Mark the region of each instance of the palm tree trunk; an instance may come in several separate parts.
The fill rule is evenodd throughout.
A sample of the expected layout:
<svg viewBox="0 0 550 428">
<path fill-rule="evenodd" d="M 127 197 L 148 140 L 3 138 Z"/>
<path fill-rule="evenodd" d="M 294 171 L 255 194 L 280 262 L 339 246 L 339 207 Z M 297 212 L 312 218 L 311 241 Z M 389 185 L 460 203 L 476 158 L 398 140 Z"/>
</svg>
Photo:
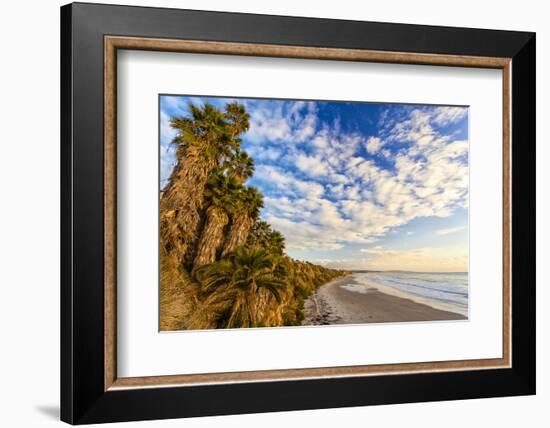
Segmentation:
<svg viewBox="0 0 550 428">
<path fill-rule="evenodd" d="M 197 299 L 194 287 L 192 287 L 189 281 L 181 274 L 178 261 L 174 256 L 167 256 L 161 247 L 160 266 L 160 300 L 159 304 L 160 312 L 160 331 L 180 330 L 184 328 L 185 321 L 194 310 L 194 306 Z"/>
<path fill-rule="evenodd" d="M 209 173 L 216 166 L 215 162 L 208 162 L 192 147 L 187 149 L 185 156 L 181 156 L 169 180 L 169 184 L 162 195 L 160 203 L 160 236 L 161 244 L 168 255 L 174 255 L 181 263 L 185 262 L 189 254 L 195 247 L 198 237 L 198 229 L 200 224 L 204 201 L 204 192 Z"/>
<path fill-rule="evenodd" d="M 226 240 L 222 254 L 224 256 L 229 253 L 235 251 L 238 247 L 243 246 L 246 242 L 248 238 L 249 234 L 254 222 L 253 218 L 246 214 L 241 214 L 234 217 L 232 223 L 227 240 Z"/>
<path fill-rule="evenodd" d="M 197 254 L 194 260 L 193 267 L 193 271 L 204 265 L 212 263 L 216 260 L 216 255 L 223 242 L 223 231 L 229 220 L 227 213 L 222 208 L 212 205 L 211 204 L 206 213 L 206 222 L 198 244 Z"/>
</svg>

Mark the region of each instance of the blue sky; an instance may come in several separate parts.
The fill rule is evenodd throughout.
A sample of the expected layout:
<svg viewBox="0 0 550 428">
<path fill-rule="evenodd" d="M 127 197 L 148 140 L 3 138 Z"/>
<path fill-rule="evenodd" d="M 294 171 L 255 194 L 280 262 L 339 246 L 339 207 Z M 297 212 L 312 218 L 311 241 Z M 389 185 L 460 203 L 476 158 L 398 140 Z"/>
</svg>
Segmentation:
<svg viewBox="0 0 550 428">
<path fill-rule="evenodd" d="M 342 102 L 247 99 L 238 99 L 251 115 L 251 127 L 243 136 L 243 147 L 255 160 L 256 172 L 247 184 L 258 187 L 264 195 L 265 206 L 260 216 L 285 235 L 289 256 L 334 267 L 357 269 L 432 271 L 466 271 L 468 262 L 468 109 L 464 107 Z M 174 149 L 170 144 L 176 133 L 168 123 L 170 117 L 187 115 L 187 104 L 209 102 L 221 108 L 235 99 L 162 95 L 160 99 L 161 188 L 166 183 L 175 162 Z"/>
</svg>

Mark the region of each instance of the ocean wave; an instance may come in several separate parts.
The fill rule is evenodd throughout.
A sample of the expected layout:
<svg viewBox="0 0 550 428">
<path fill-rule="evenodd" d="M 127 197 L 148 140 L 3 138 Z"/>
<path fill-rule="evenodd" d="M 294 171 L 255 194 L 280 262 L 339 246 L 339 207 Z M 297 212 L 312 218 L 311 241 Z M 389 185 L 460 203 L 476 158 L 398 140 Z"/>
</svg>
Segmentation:
<svg viewBox="0 0 550 428">
<path fill-rule="evenodd" d="M 369 272 L 367 273 L 357 273 L 353 275 L 354 283 L 346 287 L 349 291 L 362 292 L 368 292 L 368 288 L 376 288 L 382 292 L 406 298 L 429 305 L 435 308 L 462 314 L 468 317 L 468 273 L 454 273 L 450 274 L 442 273 Z"/>
<path fill-rule="evenodd" d="M 386 281 L 397 285 L 401 285 L 415 287 L 433 291 L 439 291 L 443 293 L 454 294 L 467 297 L 468 295 L 468 291 L 454 291 L 452 285 L 447 285 L 449 286 L 444 285 L 440 288 L 436 286 L 434 287 L 426 285 L 422 285 L 418 283 L 400 280 L 396 280 L 391 278 L 387 278 Z M 440 285 L 441 283 L 434 281 L 429 281 L 435 284 Z"/>
</svg>

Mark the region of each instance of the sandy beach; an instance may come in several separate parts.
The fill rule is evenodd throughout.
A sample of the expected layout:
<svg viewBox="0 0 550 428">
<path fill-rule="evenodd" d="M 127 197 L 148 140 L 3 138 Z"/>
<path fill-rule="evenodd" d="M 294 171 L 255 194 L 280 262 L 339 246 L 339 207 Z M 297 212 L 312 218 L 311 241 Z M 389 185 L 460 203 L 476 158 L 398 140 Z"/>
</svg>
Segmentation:
<svg viewBox="0 0 550 428">
<path fill-rule="evenodd" d="M 318 325 L 343 324 L 398 322 L 413 321 L 462 320 L 467 318 L 460 314 L 434 308 L 426 304 L 416 302 L 410 299 L 396 296 L 381 292 L 374 286 L 368 289 L 366 293 L 360 293 L 341 287 L 354 284 L 353 275 L 336 279 L 322 286 L 311 296 L 306 300 L 304 308 L 305 317 L 301 325 Z"/>
</svg>

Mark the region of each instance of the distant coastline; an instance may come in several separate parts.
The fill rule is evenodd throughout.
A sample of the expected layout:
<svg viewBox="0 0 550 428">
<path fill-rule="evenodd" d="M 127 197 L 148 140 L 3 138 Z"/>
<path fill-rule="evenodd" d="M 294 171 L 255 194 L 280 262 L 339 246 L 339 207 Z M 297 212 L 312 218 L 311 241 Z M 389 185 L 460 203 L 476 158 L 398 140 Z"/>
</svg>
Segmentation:
<svg viewBox="0 0 550 428">
<path fill-rule="evenodd" d="M 467 306 L 465 311 L 458 312 L 455 305 L 442 301 L 439 305 L 436 300 L 414 295 L 374 282 L 366 282 L 364 278 L 358 278 L 359 274 L 381 273 L 381 271 L 352 271 L 351 275 L 336 279 L 322 286 L 306 300 L 304 308 L 305 316 L 302 325 L 321 325 L 421 321 L 462 320 L 467 320 Z M 391 271 L 395 273 L 404 273 L 400 271 Z"/>
</svg>

